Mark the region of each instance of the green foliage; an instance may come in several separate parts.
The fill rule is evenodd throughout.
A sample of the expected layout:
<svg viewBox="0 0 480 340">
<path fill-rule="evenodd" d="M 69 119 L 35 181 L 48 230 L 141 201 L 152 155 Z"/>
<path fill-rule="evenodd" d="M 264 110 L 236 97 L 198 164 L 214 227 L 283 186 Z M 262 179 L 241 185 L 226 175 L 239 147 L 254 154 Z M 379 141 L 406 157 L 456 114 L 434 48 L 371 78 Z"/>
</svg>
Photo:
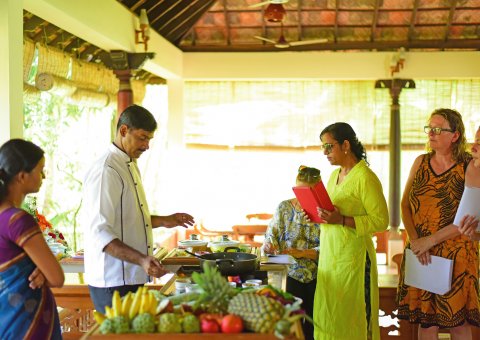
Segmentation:
<svg viewBox="0 0 480 340">
<path fill-rule="evenodd" d="M 95 124 L 94 120 L 100 109 L 86 108 L 68 102 L 67 98 L 57 96 L 42 92 L 39 97 L 31 98 L 26 97 L 24 103 L 24 136 L 41 147 L 45 151 L 46 165 L 46 177 L 38 197 L 38 205 L 42 214 L 46 216 L 53 226 L 63 233 L 75 252 L 81 245 L 81 233 L 77 233 L 78 215 L 81 205 L 81 184 L 82 167 L 91 163 L 94 159 L 82 159 L 80 150 L 86 147 L 80 143 L 74 143 L 73 147 L 67 146 L 69 141 L 76 140 L 72 134 L 81 134 L 86 121 L 93 115 L 91 124 Z M 105 133 L 108 139 L 111 134 L 107 126 Z M 111 109 L 110 115 L 114 116 Z"/>
</svg>

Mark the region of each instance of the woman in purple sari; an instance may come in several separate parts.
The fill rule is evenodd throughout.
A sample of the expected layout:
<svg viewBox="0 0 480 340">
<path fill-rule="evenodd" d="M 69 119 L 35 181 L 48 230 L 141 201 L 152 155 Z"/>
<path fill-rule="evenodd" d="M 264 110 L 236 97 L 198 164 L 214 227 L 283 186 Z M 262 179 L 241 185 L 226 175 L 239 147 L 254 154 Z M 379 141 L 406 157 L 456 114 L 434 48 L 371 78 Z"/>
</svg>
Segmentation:
<svg viewBox="0 0 480 340">
<path fill-rule="evenodd" d="M 30 142 L 19 139 L 13 139 L 0 146 L 0 313 L 1 317 L 0 328 L 0 339 L 4 340 L 11 339 L 62 339 L 56 303 L 49 287 L 61 287 L 64 282 L 64 274 L 61 267 L 46 243 L 39 227 L 33 217 L 19 207 L 26 195 L 30 193 L 38 192 L 44 177 L 43 170 L 45 162 L 44 153 L 39 147 Z"/>
</svg>

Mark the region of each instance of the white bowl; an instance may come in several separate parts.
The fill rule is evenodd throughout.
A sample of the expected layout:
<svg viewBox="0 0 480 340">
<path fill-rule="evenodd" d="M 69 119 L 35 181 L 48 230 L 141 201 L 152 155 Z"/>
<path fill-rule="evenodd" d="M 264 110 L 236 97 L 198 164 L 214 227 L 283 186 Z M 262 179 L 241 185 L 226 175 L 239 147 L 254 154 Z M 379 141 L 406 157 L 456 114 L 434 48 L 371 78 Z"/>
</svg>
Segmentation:
<svg viewBox="0 0 480 340">
<path fill-rule="evenodd" d="M 229 240 L 227 241 L 212 241 L 208 243 L 208 247 L 210 248 L 212 252 L 224 252 L 226 247 L 239 247 L 240 242 L 236 240 Z"/>
<path fill-rule="evenodd" d="M 245 283 L 253 283 L 258 285 L 262 285 L 263 281 L 259 279 L 249 279 L 251 280 L 246 280 Z"/>
<path fill-rule="evenodd" d="M 180 240 L 182 241 L 178 241 L 178 246 L 182 248 L 199 247 L 206 247 L 208 243 L 207 241 L 201 240 Z"/>
<path fill-rule="evenodd" d="M 248 282 L 244 282 L 243 284 L 242 282 L 242 287 L 245 288 L 255 288 L 259 287 L 259 284 L 258 283 Z"/>
</svg>

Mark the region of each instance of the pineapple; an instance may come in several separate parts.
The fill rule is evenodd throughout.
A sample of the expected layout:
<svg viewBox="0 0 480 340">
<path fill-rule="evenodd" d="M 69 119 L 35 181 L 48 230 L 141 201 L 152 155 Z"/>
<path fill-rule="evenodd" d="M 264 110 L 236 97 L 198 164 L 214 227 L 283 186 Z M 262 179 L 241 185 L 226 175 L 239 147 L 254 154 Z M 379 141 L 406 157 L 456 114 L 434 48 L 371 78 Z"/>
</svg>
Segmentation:
<svg viewBox="0 0 480 340">
<path fill-rule="evenodd" d="M 228 306 L 228 313 L 238 315 L 243 319 L 246 329 L 252 331 L 259 333 L 273 333 L 277 322 L 284 318 L 286 310 L 281 303 L 273 299 L 253 293 L 242 293 L 234 297 L 230 302 Z"/>
<path fill-rule="evenodd" d="M 210 266 L 206 261 L 203 266 L 203 273 L 193 273 L 192 277 L 194 282 L 198 284 L 202 291 L 198 297 L 194 305 L 194 309 L 203 306 L 210 313 L 224 313 L 227 311 L 231 297 L 237 293 L 233 287 L 229 285 L 227 281 L 214 266 Z"/>
</svg>

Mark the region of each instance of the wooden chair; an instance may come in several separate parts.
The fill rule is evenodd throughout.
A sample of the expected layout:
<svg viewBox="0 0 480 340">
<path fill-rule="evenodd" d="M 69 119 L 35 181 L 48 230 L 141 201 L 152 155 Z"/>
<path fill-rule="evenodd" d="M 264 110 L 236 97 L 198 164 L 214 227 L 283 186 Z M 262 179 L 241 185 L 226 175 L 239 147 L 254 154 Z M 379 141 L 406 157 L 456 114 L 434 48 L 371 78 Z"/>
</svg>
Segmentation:
<svg viewBox="0 0 480 340">
<path fill-rule="evenodd" d="M 391 260 L 396 264 L 397 268 L 397 274 L 400 274 L 400 270 L 403 257 L 403 254 L 395 254 L 392 258 Z"/>
<path fill-rule="evenodd" d="M 272 214 L 266 213 L 254 213 L 250 214 L 247 214 L 246 217 L 249 223 L 251 222 L 251 219 L 255 219 L 265 221 L 270 220 L 273 216 Z"/>
<path fill-rule="evenodd" d="M 252 245 L 252 247 L 261 247 L 263 243 L 254 241 L 254 236 L 259 235 L 264 236 L 268 226 L 269 225 L 263 224 L 261 225 L 234 225 L 232 228 L 234 234 L 232 239 L 243 241 L 245 243 Z"/>
<path fill-rule="evenodd" d="M 89 293 L 88 286 L 84 285 L 66 285 L 61 288 L 51 288 L 57 304 L 61 309 L 59 313 L 60 324 L 62 328 L 62 335 L 64 339 L 80 339 L 95 323 L 93 315 L 94 306 Z"/>
<path fill-rule="evenodd" d="M 185 237 L 188 239 L 190 234 L 195 234 L 203 236 L 202 239 L 214 239 L 222 235 L 227 235 L 230 237 L 234 237 L 234 232 L 231 230 L 210 230 L 204 227 L 202 223 L 198 223 L 193 226 L 193 229 L 187 229 Z"/>
</svg>

